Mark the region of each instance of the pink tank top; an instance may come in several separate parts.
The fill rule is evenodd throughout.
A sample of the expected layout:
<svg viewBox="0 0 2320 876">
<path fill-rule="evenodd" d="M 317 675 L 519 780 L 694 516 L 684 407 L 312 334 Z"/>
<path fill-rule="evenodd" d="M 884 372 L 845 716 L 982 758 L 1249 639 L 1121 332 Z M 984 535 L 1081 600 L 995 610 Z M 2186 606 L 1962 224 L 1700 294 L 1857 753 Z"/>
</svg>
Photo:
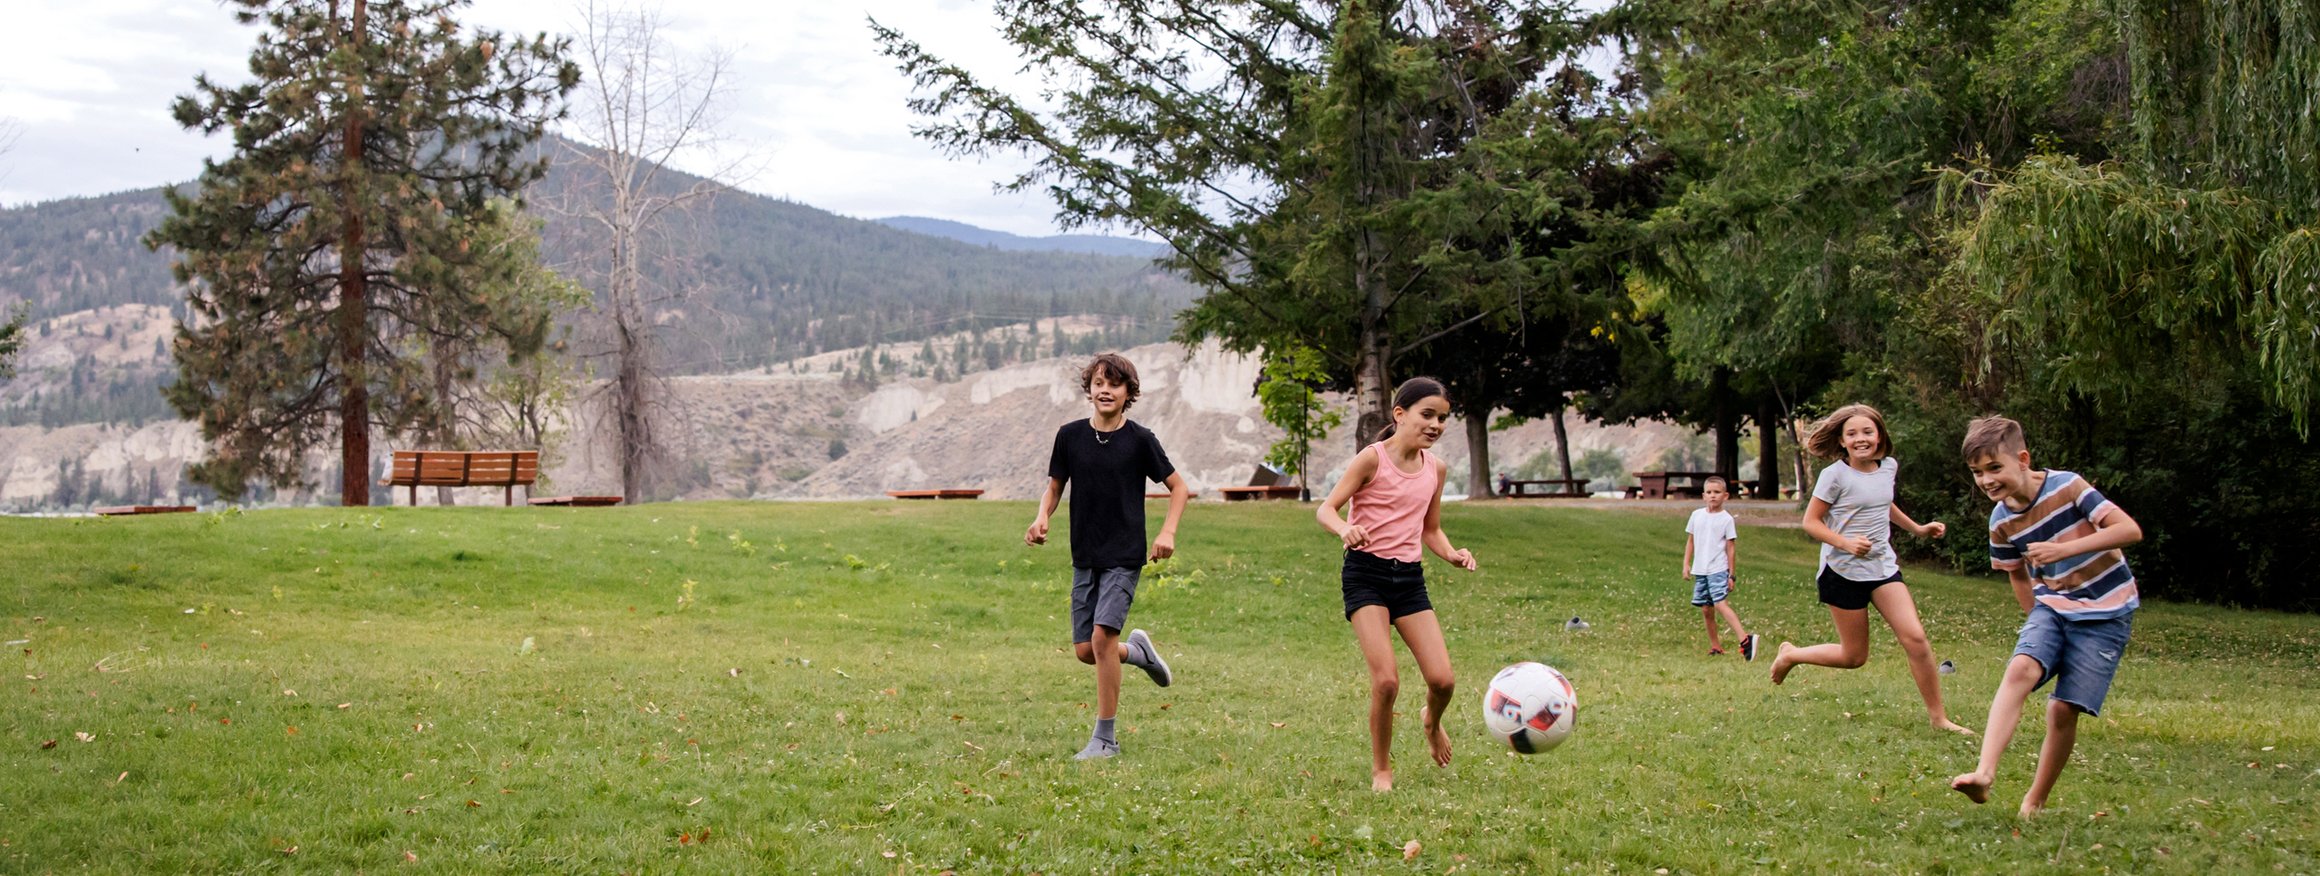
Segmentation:
<svg viewBox="0 0 2320 876">
<path fill-rule="evenodd" d="M 1348 521 L 1365 529 L 1369 540 L 1360 550 L 1380 557 L 1414 563 L 1420 561 L 1422 550 L 1421 538 L 1426 511 L 1439 492 L 1440 480 L 1435 457 L 1428 451 L 1420 451 L 1420 471 L 1413 474 L 1397 469 L 1381 442 L 1370 446 L 1378 461 L 1375 475 L 1352 495 Z"/>
</svg>

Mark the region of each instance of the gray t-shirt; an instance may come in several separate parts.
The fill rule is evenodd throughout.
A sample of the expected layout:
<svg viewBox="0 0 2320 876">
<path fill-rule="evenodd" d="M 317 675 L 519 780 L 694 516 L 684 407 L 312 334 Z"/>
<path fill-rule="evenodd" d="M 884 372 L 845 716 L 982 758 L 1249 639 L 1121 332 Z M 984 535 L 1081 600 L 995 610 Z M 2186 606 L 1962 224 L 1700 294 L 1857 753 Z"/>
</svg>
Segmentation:
<svg viewBox="0 0 2320 876">
<path fill-rule="evenodd" d="M 1830 505 L 1825 523 L 1839 535 L 1868 538 L 1872 546 L 1866 556 L 1859 557 L 1825 544 L 1821 547 L 1821 565 L 1848 579 L 1864 582 L 1888 578 L 1899 572 L 1890 541 L 1890 511 L 1894 501 L 1898 462 L 1886 456 L 1874 472 L 1862 473 L 1843 461 L 1831 465 L 1821 471 L 1811 496 Z"/>
</svg>

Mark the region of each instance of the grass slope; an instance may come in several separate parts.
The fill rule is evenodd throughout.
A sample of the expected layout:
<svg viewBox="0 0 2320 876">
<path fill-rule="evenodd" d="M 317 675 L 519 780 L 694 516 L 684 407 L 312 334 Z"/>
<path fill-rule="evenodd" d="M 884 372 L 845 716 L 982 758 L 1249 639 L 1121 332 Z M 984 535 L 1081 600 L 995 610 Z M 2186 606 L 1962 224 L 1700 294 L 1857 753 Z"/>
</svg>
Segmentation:
<svg viewBox="0 0 2320 876">
<path fill-rule="evenodd" d="M 1928 730 L 1891 637 L 1880 625 L 1870 666 L 1850 673 L 1802 667 L 1782 689 L 1764 680 L 1767 663 L 1711 657 L 1677 569 L 1680 517 L 1500 504 L 1449 508 L 1449 532 L 1481 557 L 1480 575 L 1428 566 L 1460 680 L 1453 766 L 1427 766 L 1416 726 L 1415 670 L 1407 658 L 1398 791 L 1368 792 L 1361 664 L 1338 608 L 1336 551 L 1302 506 L 1196 505 L 1183 525 L 1180 560 L 1148 572 L 1132 620 L 1154 631 L 1180 678 L 1161 691 L 1130 670 L 1119 723 L 1125 757 L 1099 765 L 1069 762 L 1091 723 L 1092 672 L 1067 656 L 1068 549 L 1021 547 L 1025 503 L 690 504 L 607 510 L 475 509 L 301 510 L 114 520 L 0 520 L 0 631 L 10 640 L 0 683 L 0 871 L 309 871 L 1280 872 L 1345 871 L 2312 872 L 2320 868 L 2320 618 L 2147 605 L 2105 718 L 2089 721 L 2049 816 L 2025 823 L 2012 816 L 2043 727 L 2026 721 L 1990 806 L 1973 807 L 1944 785 L 1973 762 L 1975 741 Z M 1978 728 L 2019 620 L 2002 582 L 1917 573 L 1912 580 L 1937 649 L 1962 668 L 1947 678 L 1954 716 Z M 1480 686 L 1501 664 L 1544 659 L 1570 674 L 1583 701 L 1578 735 L 1559 751 L 1523 759 L 1493 748 L 1478 719 Z M 1745 529 L 1737 609 L 1768 640 L 1818 641 L 1833 631 L 1810 591 L 1811 549 L 1794 530 Z"/>
</svg>

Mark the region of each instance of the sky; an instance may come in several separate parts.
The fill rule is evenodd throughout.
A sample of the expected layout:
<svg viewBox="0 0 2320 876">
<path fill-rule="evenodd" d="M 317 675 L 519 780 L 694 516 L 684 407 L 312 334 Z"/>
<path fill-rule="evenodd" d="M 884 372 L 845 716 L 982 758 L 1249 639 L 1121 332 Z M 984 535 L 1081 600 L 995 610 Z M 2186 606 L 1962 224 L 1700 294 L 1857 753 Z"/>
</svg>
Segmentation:
<svg viewBox="0 0 2320 876">
<path fill-rule="evenodd" d="M 951 158 L 910 133 L 923 119 L 906 108 L 911 83 L 879 52 L 866 23 L 873 17 L 937 54 L 1020 90 L 1029 83 L 1012 75 L 1020 64 L 997 32 L 988 0 L 665 0 L 658 4 L 669 41 L 682 52 L 732 51 L 734 86 L 724 110 L 725 150 L 743 162 L 741 188 L 861 218 L 907 215 L 932 216 L 1025 235 L 1055 234 L 1052 205 L 1040 194 L 1004 194 L 992 188 L 1027 165 L 1019 157 Z M 13 145 L 0 157 L 0 206 L 158 186 L 195 178 L 205 157 L 223 157 L 231 141 L 181 129 L 167 109 L 203 73 L 225 85 L 242 83 L 258 28 L 237 25 L 228 8 L 212 0 L 15 0 L 0 31 L 0 120 L 18 129 Z M 574 32 L 581 0 L 475 0 L 462 19 L 474 26 L 525 34 Z M 704 154 L 688 170 L 707 170 L 721 159 Z"/>
</svg>

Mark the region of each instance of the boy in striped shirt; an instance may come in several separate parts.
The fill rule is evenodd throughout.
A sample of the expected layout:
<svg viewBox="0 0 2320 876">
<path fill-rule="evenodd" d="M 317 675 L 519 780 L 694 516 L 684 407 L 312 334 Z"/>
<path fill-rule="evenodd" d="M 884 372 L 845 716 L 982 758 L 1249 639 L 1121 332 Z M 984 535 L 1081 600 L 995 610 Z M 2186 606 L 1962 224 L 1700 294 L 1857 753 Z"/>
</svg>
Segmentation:
<svg viewBox="0 0 2320 876">
<path fill-rule="evenodd" d="M 1973 420 L 1961 448 L 1976 485 L 1995 502 L 1990 518 L 1991 566 L 2007 572 L 2016 597 L 2028 615 L 1992 705 L 1976 771 L 1956 776 L 1950 786 L 1978 804 L 1987 801 L 2000 755 L 2013 734 L 2027 696 L 2050 680 L 2056 684 L 2047 709 L 2048 730 L 2030 787 L 2018 810 L 2026 818 L 2042 811 L 2074 745 L 2078 713 L 2098 714 L 2126 645 L 2138 599 L 2134 578 L 2120 549 L 2141 540 L 2140 526 L 2080 476 L 2068 471 L 2032 469 L 2021 425 L 2002 416 Z"/>
</svg>

